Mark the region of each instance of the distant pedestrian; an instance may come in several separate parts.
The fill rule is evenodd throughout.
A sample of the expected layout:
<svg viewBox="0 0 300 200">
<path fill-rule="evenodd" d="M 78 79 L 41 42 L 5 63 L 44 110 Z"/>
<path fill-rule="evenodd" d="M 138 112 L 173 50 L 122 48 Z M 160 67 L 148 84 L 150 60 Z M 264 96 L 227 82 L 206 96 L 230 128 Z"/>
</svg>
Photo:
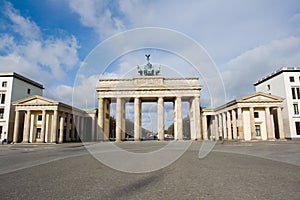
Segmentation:
<svg viewBox="0 0 300 200">
<path fill-rule="evenodd" d="M 4 132 L 2 140 L 2 145 L 7 141 L 6 136 L 6 132 Z"/>
</svg>

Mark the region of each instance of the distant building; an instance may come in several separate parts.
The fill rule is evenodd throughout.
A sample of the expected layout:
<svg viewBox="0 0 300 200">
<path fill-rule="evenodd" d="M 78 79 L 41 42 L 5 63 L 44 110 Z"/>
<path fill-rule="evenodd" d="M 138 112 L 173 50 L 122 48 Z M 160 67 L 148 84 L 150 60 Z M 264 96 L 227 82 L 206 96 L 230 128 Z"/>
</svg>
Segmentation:
<svg viewBox="0 0 300 200">
<path fill-rule="evenodd" d="M 285 136 L 288 139 L 293 139 L 300 138 L 300 115 L 299 111 L 300 95 L 300 68 L 290 68 L 284 67 L 266 76 L 254 83 L 257 92 L 262 92 L 278 96 L 284 98 L 283 104 L 283 108 L 282 112 L 284 128 Z"/>
<path fill-rule="evenodd" d="M 0 75 L 0 133 L 2 133 L 2 137 L 4 137 L 4 132 L 6 132 L 6 138 L 10 143 L 13 139 L 14 123 L 14 107 L 11 103 L 21 98 L 27 97 L 33 95 L 43 95 L 43 85 L 40 84 L 25 77 L 13 72 L 5 73 L 1 72 Z"/>
</svg>

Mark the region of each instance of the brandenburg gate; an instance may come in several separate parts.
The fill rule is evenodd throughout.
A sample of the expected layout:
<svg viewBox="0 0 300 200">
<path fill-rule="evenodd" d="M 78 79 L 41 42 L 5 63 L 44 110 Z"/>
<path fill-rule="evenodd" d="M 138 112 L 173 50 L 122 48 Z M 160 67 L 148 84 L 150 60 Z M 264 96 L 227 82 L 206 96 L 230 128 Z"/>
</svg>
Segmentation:
<svg viewBox="0 0 300 200">
<path fill-rule="evenodd" d="M 134 102 L 134 140 L 137 141 L 141 139 L 142 133 L 142 125 L 141 121 L 142 115 L 142 110 L 141 108 L 142 102 L 157 102 L 157 124 L 158 140 L 164 140 L 164 102 L 173 102 L 174 114 L 174 140 L 183 140 L 182 102 L 185 101 L 189 102 L 190 108 L 189 114 L 190 120 L 190 136 L 192 140 L 202 139 L 200 120 L 200 91 L 202 86 L 198 84 L 198 78 L 166 78 L 159 75 L 161 69 L 155 70 L 153 66 L 149 61 L 150 55 L 146 55 L 148 63 L 142 68 L 138 66 L 138 70 L 139 76 L 128 79 L 101 79 L 98 88 L 97 86 L 98 98 L 98 127 L 103 131 L 104 139 L 109 139 L 110 123 L 110 102 L 116 102 L 116 125 L 115 123 L 116 139 L 117 142 L 125 139 L 126 122 L 125 117 L 125 108 L 126 102 Z"/>
</svg>

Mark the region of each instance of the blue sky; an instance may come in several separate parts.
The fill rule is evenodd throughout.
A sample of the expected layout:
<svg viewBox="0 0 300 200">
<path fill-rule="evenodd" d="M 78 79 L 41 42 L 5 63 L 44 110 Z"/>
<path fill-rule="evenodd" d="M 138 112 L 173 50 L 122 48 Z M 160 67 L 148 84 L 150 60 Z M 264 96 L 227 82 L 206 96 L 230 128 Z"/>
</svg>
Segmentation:
<svg viewBox="0 0 300 200">
<path fill-rule="evenodd" d="M 90 91 L 86 88 L 96 87 L 99 76 L 110 77 L 118 77 L 123 76 L 125 72 L 136 68 L 136 65 L 145 63 L 144 53 L 150 52 L 152 62 L 168 66 L 187 76 L 194 76 L 196 73 L 185 74 L 188 64 L 177 56 L 156 49 L 136 51 L 121 56 L 113 62 L 105 75 L 98 74 L 94 76 L 86 77 L 84 81 L 80 80 L 79 68 L 91 51 L 104 40 L 124 31 L 136 28 L 151 27 L 160 27 L 177 31 L 193 39 L 205 49 L 215 64 L 221 75 L 226 92 L 227 100 L 237 98 L 254 92 L 253 82 L 283 66 L 299 66 L 300 56 L 300 2 L 296 0 L 260 0 L 244 1 L 234 0 L 222 1 L 218 0 L 172 1 L 146 1 L 128 0 L 112 1 L 78 0 L 67 1 L 61 0 L 40 0 L 6 1 L 1 0 L 0 5 L 0 71 L 15 71 L 45 85 L 45 96 L 71 104 L 74 84 L 82 91 Z M 209 97 L 206 97 L 205 84 L 201 98 L 203 105 L 209 105 Z M 156 40 L 150 36 L 146 36 L 151 40 Z"/>
</svg>

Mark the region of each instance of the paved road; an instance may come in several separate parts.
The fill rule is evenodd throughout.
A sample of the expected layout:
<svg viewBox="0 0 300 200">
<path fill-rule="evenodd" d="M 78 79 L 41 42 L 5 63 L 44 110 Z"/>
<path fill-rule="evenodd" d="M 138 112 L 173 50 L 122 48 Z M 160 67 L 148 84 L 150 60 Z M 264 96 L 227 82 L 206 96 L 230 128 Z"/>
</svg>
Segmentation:
<svg viewBox="0 0 300 200">
<path fill-rule="evenodd" d="M 1 199 L 300 199 L 300 165 L 293 161 L 293 154 L 296 161 L 299 157 L 300 148 L 300 142 L 273 143 L 269 142 L 262 143 L 231 143 L 217 144 L 211 153 L 203 159 L 198 158 L 199 148 L 203 144 L 195 141 L 182 157 L 168 167 L 151 173 L 133 174 L 116 171 L 104 165 L 87 153 L 85 149 L 78 144 L 33 146 L 27 145 L 0 147 L 1 153 L 1 160 L 0 169 L 16 168 L 10 172 L 5 172 L 0 175 L 0 189 Z M 121 143 L 121 147 L 130 151 L 144 151 L 153 150 L 164 145 L 163 143 L 151 142 L 143 143 Z M 40 160 L 37 166 L 27 164 L 34 160 Z M 28 168 L 18 169 L 14 166 L 25 164 Z"/>
</svg>

